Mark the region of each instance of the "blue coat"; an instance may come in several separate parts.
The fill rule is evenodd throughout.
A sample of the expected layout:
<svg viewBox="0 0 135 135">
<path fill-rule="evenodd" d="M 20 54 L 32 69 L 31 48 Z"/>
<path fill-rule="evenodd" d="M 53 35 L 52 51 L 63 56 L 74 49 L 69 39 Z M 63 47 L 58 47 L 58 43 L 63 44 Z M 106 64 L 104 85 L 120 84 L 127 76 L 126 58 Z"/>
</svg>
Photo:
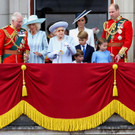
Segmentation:
<svg viewBox="0 0 135 135">
<path fill-rule="evenodd" d="M 73 56 L 76 52 L 76 51 L 73 38 L 69 36 L 65 35 L 64 36 L 64 37 L 62 41 L 58 41 L 58 37 L 56 36 L 50 39 L 49 45 L 48 48 L 48 58 L 53 59 L 53 63 L 58 63 L 56 62 L 61 63 L 72 63 L 72 54 Z M 55 53 L 56 51 L 59 52 L 61 50 L 63 53 L 61 56 L 60 55 L 58 60 L 57 57 Z M 65 45 L 66 42 L 69 46 L 69 48 L 66 46 Z"/>
</svg>

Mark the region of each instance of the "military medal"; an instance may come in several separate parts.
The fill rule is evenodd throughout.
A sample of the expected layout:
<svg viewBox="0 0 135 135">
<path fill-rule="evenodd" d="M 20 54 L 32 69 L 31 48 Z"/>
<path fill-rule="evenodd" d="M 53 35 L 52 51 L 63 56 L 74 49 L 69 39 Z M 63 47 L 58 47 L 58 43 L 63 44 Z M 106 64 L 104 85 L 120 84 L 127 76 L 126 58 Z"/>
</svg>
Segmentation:
<svg viewBox="0 0 135 135">
<path fill-rule="evenodd" d="M 18 33 L 19 37 L 25 37 L 26 35 L 24 31 L 21 31 Z"/>
<path fill-rule="evenodd" d="M 22 44 L 20 44 L 20 48 L 22 48 Z"/>
<path fill-rule="evenodd" d="M 120 22 L 117 27 L 120 28 Z"/>
<path fill-rule="evenodd" d="M 23 45 L 25 42 L 25 40 L 23 38 L 21 42 Z"/>
<path fill-rule="evenodd" d="M 118 31 L 119 34 L 122 34 L 122 30 L 120 28 Z"/>
<path fill-rule="evenodd" d="M 118 36 L 118 39 L 121 40 L 122 40 L 122 36 Z"/>
<path fill-rule="evenodd" d="M 17 50 L 20 54 L 20 49 L 18 49 Z"/>
</svg>

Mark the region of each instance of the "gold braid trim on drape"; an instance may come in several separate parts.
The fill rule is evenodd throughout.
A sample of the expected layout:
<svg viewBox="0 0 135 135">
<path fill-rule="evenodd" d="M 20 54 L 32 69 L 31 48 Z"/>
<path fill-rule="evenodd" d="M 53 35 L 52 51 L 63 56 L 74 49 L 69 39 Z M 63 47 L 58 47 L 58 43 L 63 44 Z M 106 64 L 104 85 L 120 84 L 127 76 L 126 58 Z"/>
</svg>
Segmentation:
<svg viewBox="0 0 135 135">
<path fill-rule="evenodd" d="M 86 130 L 97 127 L 98 126 L 103 123 L 111 116 L 115 113 L 119 114 L 122 117 L 126 120 L 134 125 L 135 125 L 135 112 L 130 109 L 120 102 L 116 100 L 111 101 L 108 105 L 101 110 L 95 114 L 88 117 L 81 118 L 77 119 L 64 119 L 52 118 L 47 116 L 43 114 L 37 110 L 32 106 L 28 103 L 26 101 L 22 100 L 13 108 L 6 113 L 0 116 L 0 128 L 2 128 L 6 126 L 18 118 L 21 114 L 25 114 L 26 115 L 32 120 L 40 126 L 50 130 L 65 131 L 75 131 Z"/>
<path fill-rule="evenodd" d="M 130 109 L 120 102 L 116 100 L 114 100 L 111 102 L 105 107 L 101 110 L 95 114 L 88 117 L 72 119 L 64 119 L 52 118 L 42 114 L 29 104 L 30 103 L 25 102 L 25 114 L 32 120 L 39 125 L 45 128 L 50 130 L 65 131 L 77 131 L 86 130 L 97 127 L 98 126 L 103 123 L 110 117 L 115 113 L 117 113 L 126 120 L 133 124 L 135 124 L 135 112 Z"/>
<path fill-rule="evenodd" d="M 2 128 L 13 122 L 15 120 L 20 117 L 20 115 L 24 114 L 23 113 L 24 105 L 24 101 L 20 101 L 19 103 L 10 110 L 2 115 L 0 115 L 0 128 Z"/>
</svg>

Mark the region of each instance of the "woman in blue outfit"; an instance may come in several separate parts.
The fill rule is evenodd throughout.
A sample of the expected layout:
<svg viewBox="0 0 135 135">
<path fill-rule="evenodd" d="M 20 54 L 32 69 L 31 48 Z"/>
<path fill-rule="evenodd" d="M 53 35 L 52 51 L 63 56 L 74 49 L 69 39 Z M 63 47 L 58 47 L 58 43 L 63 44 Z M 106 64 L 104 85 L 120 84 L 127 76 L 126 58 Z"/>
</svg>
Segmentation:
<svg viewBox="0 0 135 135">
<path fill-rule="evenodd" d="M 49 29 L 49 31 L 55 34 L 57 36 L 52 37 L 49 42 L 48 51 L 48 55 L 46 56 L 54 61 L 51 62 L 56 63 L 72 63 L 72 54 L 73 56 L 76 52 L 75 46 L 73 38 L 67 35 L 65 35 L 65 31 L 68 26 L 68 23 L 63 21 L 61 21 L 54 23 Z"/>
<path fill-rule="evenodd" d="M 113 62 L 113 56 L 114 58 L 113 53 L 112 55 L 109 51 L 105 50 L 107 49 L 107 43 L 106 39 L 102 38 L 101 37 L 98 41 L 97 51 L 92 54 L 91 64 L 92 63 L 108 63 Z"/>
<path fill-rule="evenodd" d="M 46 34 L 45 32 L 40 30 L 41 26 L 41 22 L 42 24 L 45 20 L 45 18 L 37 19 L 39 18 L 35 15 L 31 15 L 24 25 L 22 26 L 27 26 L 29 30 L 28 31 L 28 44 L 30 48 L 30 51 L 28 63 L 45 63 L 45 57 L 47 54 L 48 44 Z"/>
</svg>

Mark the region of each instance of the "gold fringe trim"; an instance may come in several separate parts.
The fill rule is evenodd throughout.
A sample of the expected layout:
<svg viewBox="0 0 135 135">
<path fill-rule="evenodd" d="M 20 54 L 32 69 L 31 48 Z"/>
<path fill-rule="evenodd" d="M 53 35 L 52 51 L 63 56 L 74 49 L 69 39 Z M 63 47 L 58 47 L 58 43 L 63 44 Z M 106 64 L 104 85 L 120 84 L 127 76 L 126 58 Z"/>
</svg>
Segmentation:
<svg viewBox="0 0 135 135">
<path fill-rule="evenodd" d="M 0 115 L 0 128 L 2 128 L 13 122 L 15 120 L 20 117 L 20 115 L 24 114 L 23 113 L 24 103 L 24 101 L 20 101 L 17 105 L 7 112 L 2 115 Z"/>
<path fill-rule="evenodd" d="M 115 105 L 117 109 L 116 109 L 115 113 L 119 114 L 122 118 L 126 120 L 130 123 L 134 125 L 135 125 L 135 112 L 130 109 L 123 104 L 119 101 L 115 100 L 115 104 L 113 105 Z"/>
<path fill-rule="evenodd" d="M 0 116 L 0 128 L 2 128 L 6 126 L 18 118 L 20 115 L 24 113 L 26 115 L 32 120 L 40 126 L 50 130 L 65 131 L 78 131 L 85 130 L 89 129 L 94 128 L 105 122 L 109 117 L 113 115 L 113 113 L 117 113 L 118 114 L 123 118 L 134 125 L 135 125 L 135 112 L 130 109 L 120 102 L 116 100 L 114 100 L 100 111 L 95 114 L 91 116 L 78 119 L 64 119 L 52 118 L 45 115 L 44 115 L 38 111 L 32 106 L 28 103 L 26 101 L 22 100 L 16 106 L 6 113 Z"/>
<path fill-rule="evenodd" d="M 52 118 L 44 115 L 38 111 L 36 109 L 26 102 L 25 103 L 25 110 L 24 114 L 25 114 L 32 120 L 39 125 L 45 128 L 50 130 L 65 131 L 74 131 L 85 130 L 89 129 L 94 128 L 103 123 L 111 116 L 113 115 L 114 111 L 113 111 L 115 107 L 115 101 L 112 101 L 112 102 L 99 112 L 91 116 L 83 118 L 75 119 L 64 119 Z"/>
<path fill-rule="evenodd" d="M 32 120 L 39 125 L 49 130 L 66 131 L 77 131 L 86 130 L 97 127 L 98 126 L 103 123 L 110 117 L 115 113 L 119 114 L 122 117 L 129 122 L 133 124 L 135 124 L 135 112 L 130 109 L 120 102 L 116 100 L 113 100 L 112 102 L 105 107 L 100 111 L 93 115 L 88 117 L 77 119 L 64 119 L 52 118 L 44 115 L 38 111 L 33 107 L 31 105 L 24 101 L 25 103 L 25 110 L 24 114 L 25 114 Z"/>
</svg>

